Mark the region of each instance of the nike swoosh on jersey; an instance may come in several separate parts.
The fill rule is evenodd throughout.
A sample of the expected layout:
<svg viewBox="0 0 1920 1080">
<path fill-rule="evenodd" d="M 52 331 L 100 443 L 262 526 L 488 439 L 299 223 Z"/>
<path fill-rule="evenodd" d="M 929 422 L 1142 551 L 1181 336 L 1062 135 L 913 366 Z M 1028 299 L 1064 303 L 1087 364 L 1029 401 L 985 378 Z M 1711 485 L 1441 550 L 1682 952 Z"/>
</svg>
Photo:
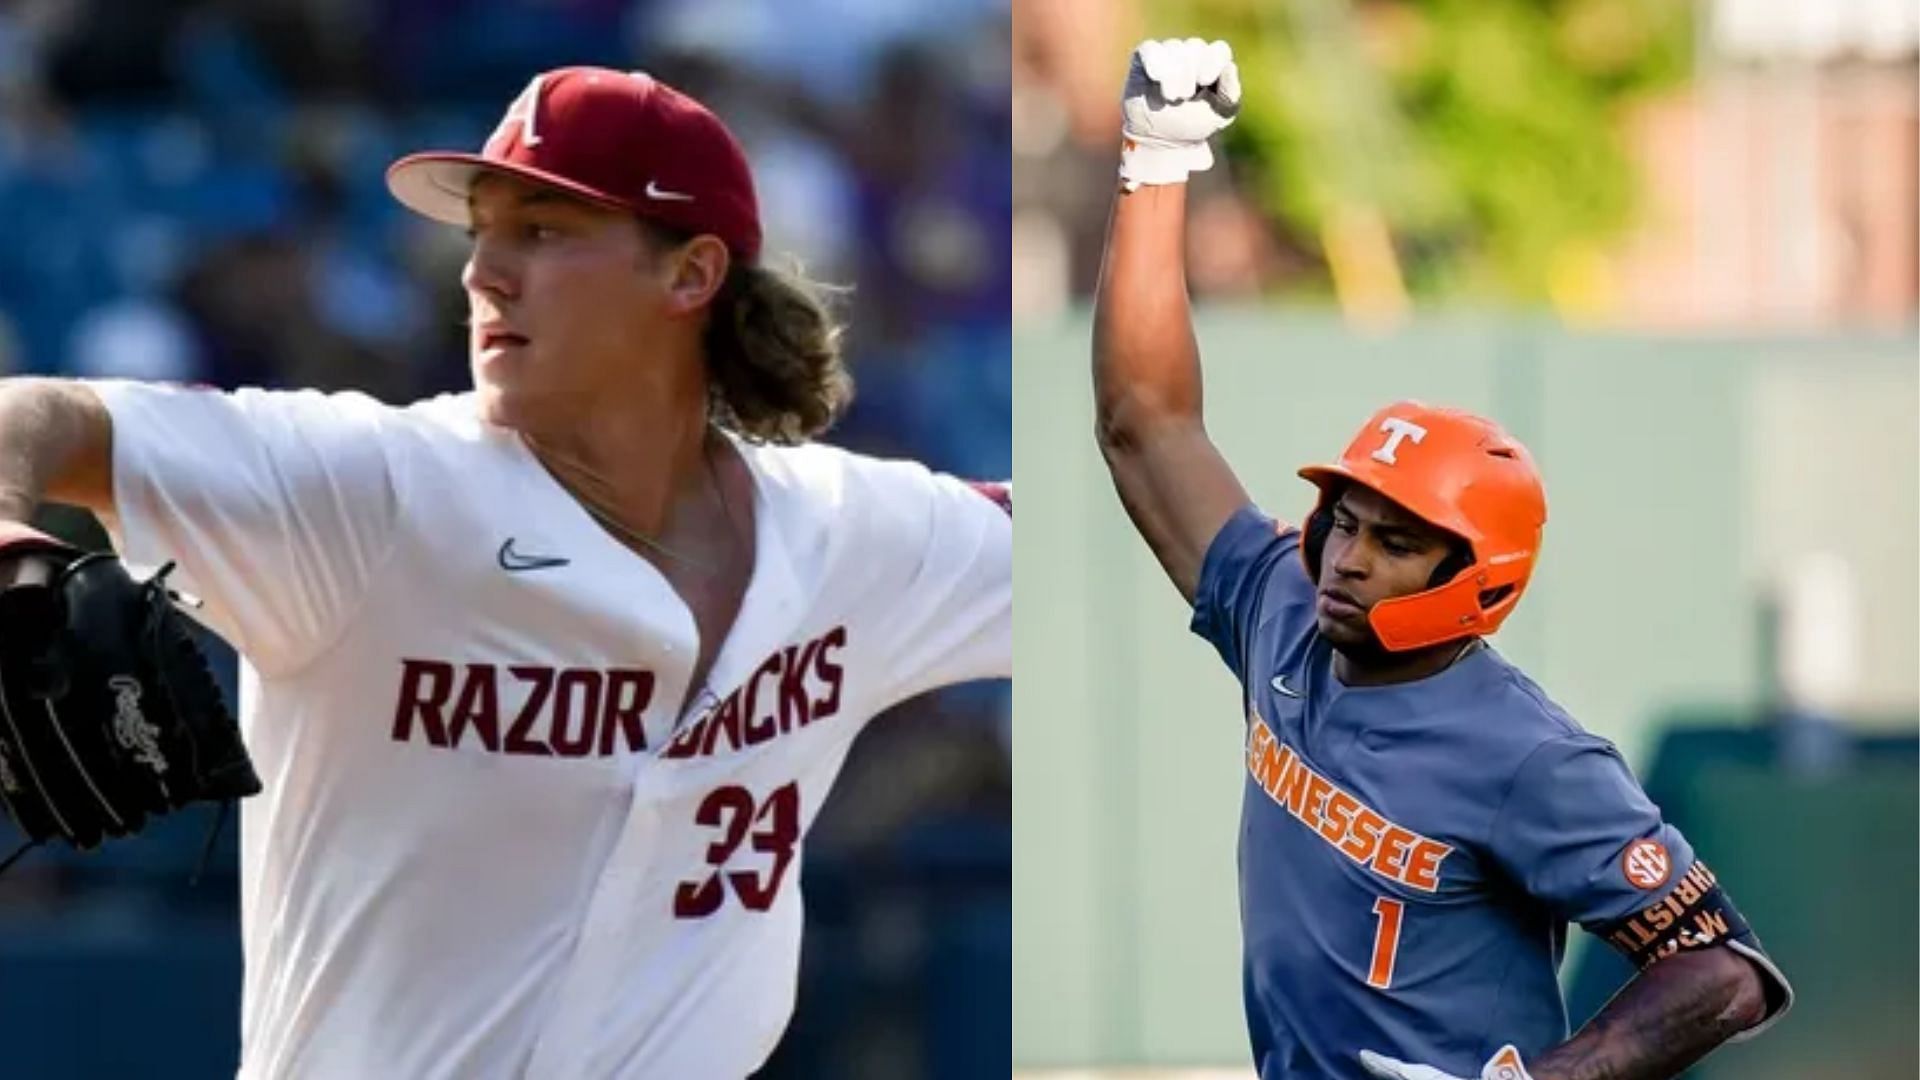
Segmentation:
<svg viewBox="0 0 1920 1080">
<path fill-rule="evenodd" d="M 1298 698 L 1302 696 L 1300 691 L 1290 688 L 1286 683 L 1286 675 L 1277 675 L 1269 682 L 1273 689 L 1282 694 L 1289 697 Z"/>
<path fill-rule="evenodd" d="M 570 565 L 570 558 L 539 556 L 523 554 L 515 550 L 515 538 L 509 537 L 501 546 L 498 552 L 498 562 L 501 568 L 509 573 L 561 567 Z"/>
</svg>

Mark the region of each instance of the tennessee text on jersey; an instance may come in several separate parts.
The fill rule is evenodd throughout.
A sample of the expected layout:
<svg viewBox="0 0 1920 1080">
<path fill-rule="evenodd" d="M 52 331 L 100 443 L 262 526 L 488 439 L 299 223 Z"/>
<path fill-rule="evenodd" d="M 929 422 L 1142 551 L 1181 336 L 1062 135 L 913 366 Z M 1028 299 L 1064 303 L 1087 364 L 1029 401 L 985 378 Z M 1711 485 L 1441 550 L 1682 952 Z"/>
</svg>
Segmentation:
<svg viewBox="0 0 1920 1080">
<path fill-rule="evenodd" d="M 1252 777 L 1273 801 L 1285 807 L 1288 813 L 1353 862 L 1387 878 L 1424 892 L 1434 892 L 1438 886 L 1441 865 L 1454 848 L 1394 823 L 1312 769 L 1290 747 L 1276 737 L 1256 712 L 1250 725 L 1247 764 Z"/>
</svg>

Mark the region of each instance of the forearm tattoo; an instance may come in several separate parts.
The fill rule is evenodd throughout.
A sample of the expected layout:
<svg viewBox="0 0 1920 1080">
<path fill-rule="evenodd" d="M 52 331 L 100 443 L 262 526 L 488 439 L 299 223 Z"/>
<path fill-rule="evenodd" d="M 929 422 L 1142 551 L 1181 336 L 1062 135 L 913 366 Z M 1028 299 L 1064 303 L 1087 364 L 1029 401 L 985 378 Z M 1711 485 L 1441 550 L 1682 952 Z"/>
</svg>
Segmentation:
<svg viewBox="0 0 1920 1080">
<path fill-rule="evenodd" d="M 1723 948 L 1676 955 L 1651 967 L 1632 981 L 1571 1039 L 1527 1064 L 1534 1080 L 1665 1080 L 1675 1076 L 1731 1037 L 1755 1023 L 1765 1008 L 1757 974 L 1745 960 Z"/>
</svg>

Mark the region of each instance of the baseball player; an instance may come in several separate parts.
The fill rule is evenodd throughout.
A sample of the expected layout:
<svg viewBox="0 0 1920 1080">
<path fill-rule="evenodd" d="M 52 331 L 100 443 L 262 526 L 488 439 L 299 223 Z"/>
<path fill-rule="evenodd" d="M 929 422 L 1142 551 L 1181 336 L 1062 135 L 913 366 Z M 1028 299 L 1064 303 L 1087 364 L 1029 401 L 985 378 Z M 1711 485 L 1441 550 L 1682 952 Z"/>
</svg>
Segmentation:
<svg viewBox="0 0 1920 1080">
<path fill-rule="evenodd" d="M 802 915 L 798 873 L 803 840 L 862 724 L 893 703 L 941 684 L 1010 674 L 1011 492 L 814 444 L 848 394 L 833 324 L 802 287 L 760 266 L 761 230 L 748 163 L 724 124 L 695 100 L 641 73 L 570 67 L 533 78 L 478 154 L 425 153 L 395 163 L 389 186 L 414 211 L 467 229 L 472 391 L 395 409 L 356 394 L 189 390 L 119 382 L 13 381 L 0 390 L 0 520 L 24 521 L 43 497 L 92 507 L 132 563 L 180 562 L 178 582 L 243 657 L 240 725 L 265 791 L 243 805 L 241 875 L 244 972 L 242 1079 L 742 1078 L 768 1058 L 794 1006 Z"/>
<path fill-rule="evenodd" d="M 1526 449 L 1488 419 L 1407 400 L 1370 417 L 1335 464 L 1301 470 L 1319 494 L 1302 527 L 1261 513 L 1207 435 L 1183 269 L 1185 180 L 1212 163 L 1207 140 L 1235 118 L 1240 80 L 1225 43 L 1149 41 L 1136 51 L 1123 94 L 1123 156 L 1098 299 L 1093 351 L 1099 440 L 1125 509 L 1193 610 L 1192 629 L 1213 645 L 1244 687 L 1246 768 L 1239 861 L 1246 1017 L 1261 1078 L 1551 1079 L 1672 1076 L 1725 1040 L 1754 1035 L 1789 1008 L 1791 990 L 1708 867 L 1644 794 L 1613 746 L 1582 728 L 1484 640 L 1515 609 L 1536 563 L 1546 510 L 1541 480 Z M 1556 975 L 1569 922 L 1577 922 L 1634 961 L 1639 975 L 1572 1039 Z"/>
</svg>

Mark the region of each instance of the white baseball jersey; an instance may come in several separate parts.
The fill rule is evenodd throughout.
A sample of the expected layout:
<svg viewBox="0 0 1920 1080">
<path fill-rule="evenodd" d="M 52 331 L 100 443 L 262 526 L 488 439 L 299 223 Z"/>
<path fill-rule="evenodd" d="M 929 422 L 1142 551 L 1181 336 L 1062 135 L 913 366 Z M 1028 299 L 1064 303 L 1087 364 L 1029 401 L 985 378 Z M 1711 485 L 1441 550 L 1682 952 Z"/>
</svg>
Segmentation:
<svg viewBox="0 0 1920 1080">
<path fill-rule="evenodd" d="M 178 587 L 204 600 L 203 619 L 242 652 L 241 725 L 266 791 L 242 804 L 243 1079 L 741 1078 L 768 1057 L 793 1010 L 802 922 L 799 876 L 802 840 L 863 722 L 892 703 L 944 683 L 1011 674 L 1011 518 L 1001 505 L 953 478 L 832 448 L 739 446 L 756 482 L 756 565 L 737 620 L 703 688 L 688 692 L 699 641 L 691 613 L 659 573 L 603 531 L 511 433 L 479 423 L 465 394 L 394 409 L 357 394 L 202 391 L 109 382 L 93 384 L 113 414 L 115 512 L 107 525 L 129 562 L 179 561 Z"/>
</svg>

